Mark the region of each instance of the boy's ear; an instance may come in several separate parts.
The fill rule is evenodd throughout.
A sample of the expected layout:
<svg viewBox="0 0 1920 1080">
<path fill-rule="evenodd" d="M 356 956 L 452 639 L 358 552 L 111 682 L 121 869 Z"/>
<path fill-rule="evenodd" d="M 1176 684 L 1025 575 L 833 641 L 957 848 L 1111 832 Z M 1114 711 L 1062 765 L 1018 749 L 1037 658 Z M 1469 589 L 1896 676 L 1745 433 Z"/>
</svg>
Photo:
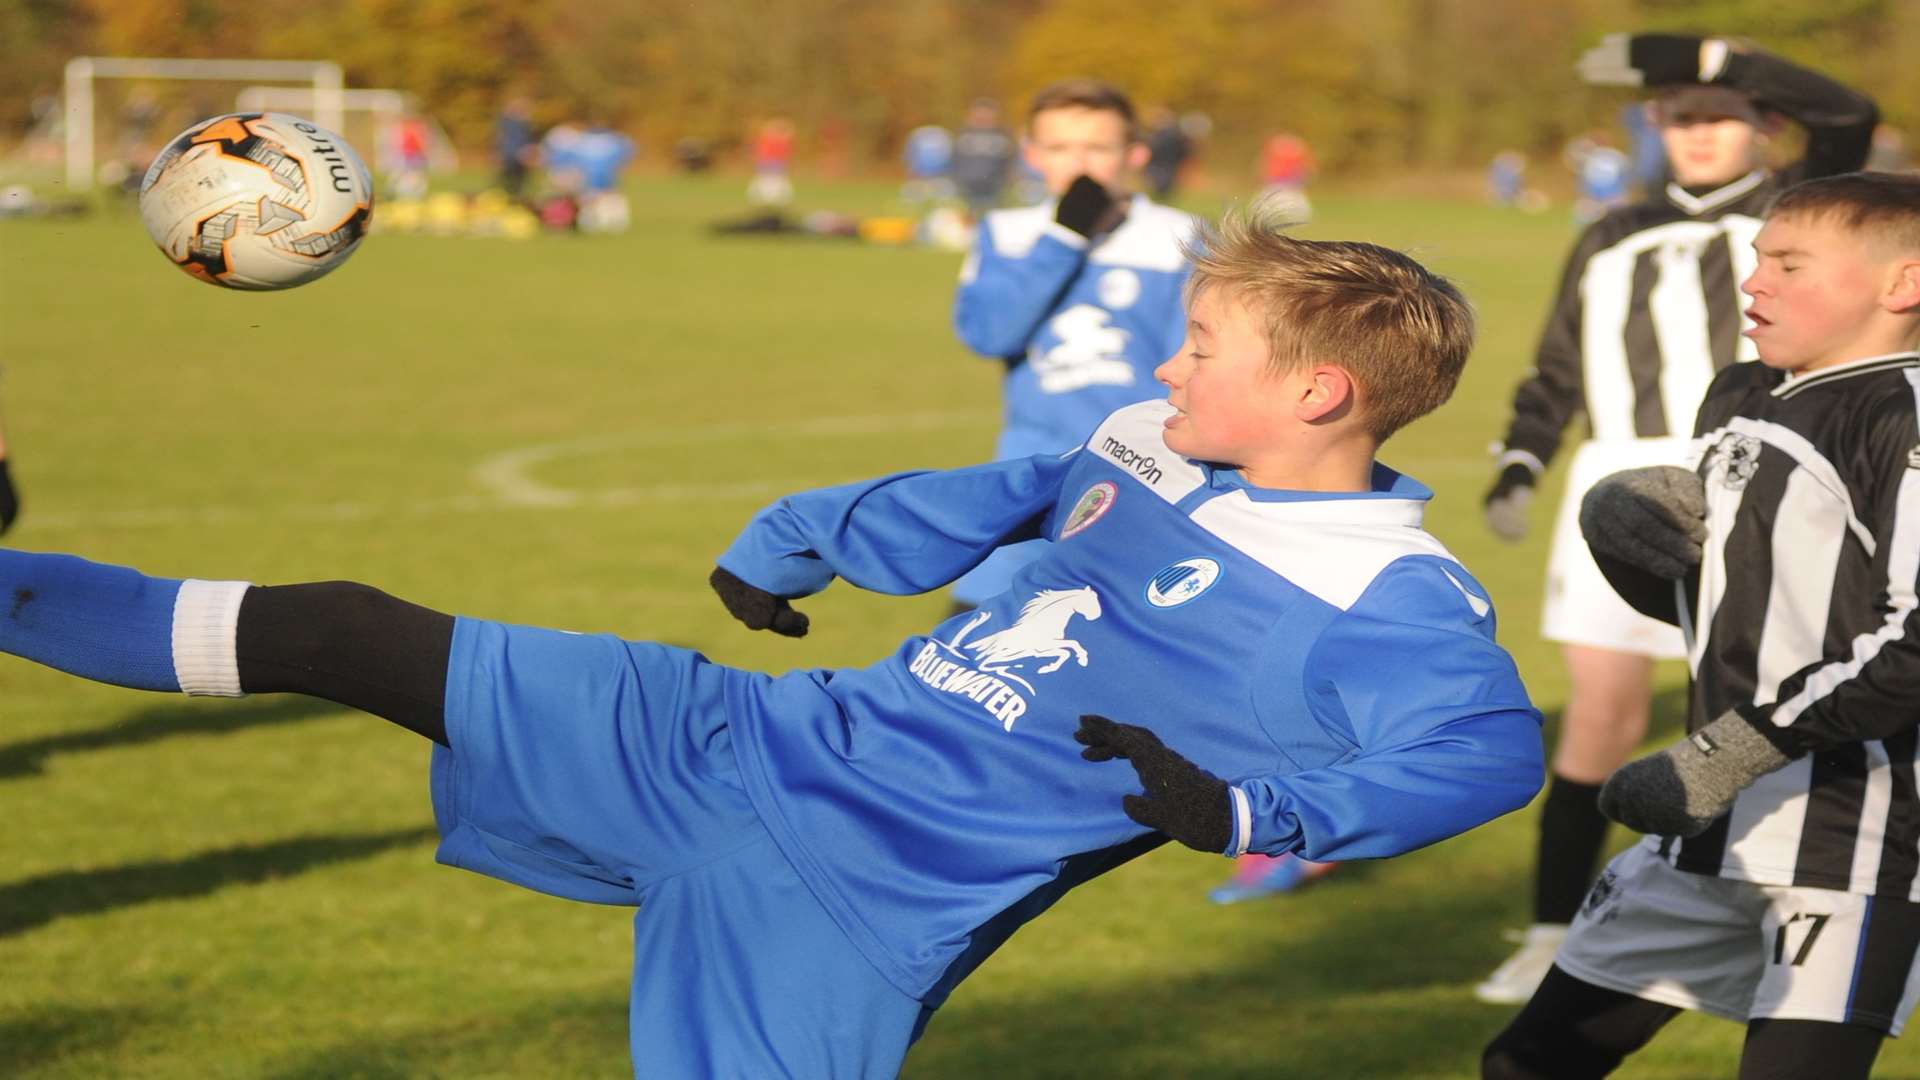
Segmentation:
<svg viewBox="0 0 1920 1080">
<path fill-rule="evenodd" d="M 1127 168 L 1131 171 L 1137 171 L 1143 169 L 1148 163 L 1151 157 L 1151 150 L 1145 142 L 1135 141 L 1128 145 L 1125 159 Z"/>
<path fill-rule="evenodd" d="M 1896 314 L 1920 314 L 1920 259 L 1908 258 L 1896 261 L 1887 289 L 1883 294 L 1881 302 L 1883 308 Z"/>
<path fill-rule="evenodd" d="M 1315 364 L 1305 373 L 1306 377 L 1295 406 L 1297 418 L 1308 423 L 1337 419 L 1345 414 L 1356 403 L 1357 389 L 1350 374 L 1343 368 L 1330 364 Z"/>
</svg>

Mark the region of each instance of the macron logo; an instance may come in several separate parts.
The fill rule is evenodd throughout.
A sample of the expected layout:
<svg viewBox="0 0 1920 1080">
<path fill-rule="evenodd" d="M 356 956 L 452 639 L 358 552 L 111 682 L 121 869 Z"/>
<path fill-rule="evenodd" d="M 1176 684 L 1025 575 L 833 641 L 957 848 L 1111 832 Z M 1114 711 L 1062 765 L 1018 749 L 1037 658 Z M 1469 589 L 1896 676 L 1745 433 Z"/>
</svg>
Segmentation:
<svg viewBox="0 0 1920 1080">
<path fill-rule="evenodd" d="M 1163 476 L 1163 472 L 1158 466 L 1155 458 L 1141 453 L 1111 436 L 1106 436 L 1101 446 L 1103 452 L 1118 463 L 1132 471 L 1145 482 L 1151 485 L 1159 482 Z"/>
</svg>

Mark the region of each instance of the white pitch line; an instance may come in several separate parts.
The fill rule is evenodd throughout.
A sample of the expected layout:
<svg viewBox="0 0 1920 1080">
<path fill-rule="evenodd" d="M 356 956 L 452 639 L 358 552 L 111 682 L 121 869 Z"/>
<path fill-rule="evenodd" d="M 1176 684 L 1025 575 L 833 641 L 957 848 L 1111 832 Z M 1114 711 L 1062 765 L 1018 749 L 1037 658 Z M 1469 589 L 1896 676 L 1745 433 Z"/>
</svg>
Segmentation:
<svg viewBox="0 0 1920 1080">
<path fill-rule="evenodd" d="M 738 442 L 751 438 L 827 438 L 986 427 L 994 421 L 992 414 L 972 412 L 926 412 L 827 417 L 784 423 L 734 423 L 649 430 L 529 446 L 497 454 L 476 465 L 470 474 L 476 486 L 509 505 L 563 508 L 630 496 L 632 491 L 579 492 L 542 483 L 530 474 L 533 469 L 559 459 L 658 446 L 685 447 L 693 444 Z"/>
</svg>

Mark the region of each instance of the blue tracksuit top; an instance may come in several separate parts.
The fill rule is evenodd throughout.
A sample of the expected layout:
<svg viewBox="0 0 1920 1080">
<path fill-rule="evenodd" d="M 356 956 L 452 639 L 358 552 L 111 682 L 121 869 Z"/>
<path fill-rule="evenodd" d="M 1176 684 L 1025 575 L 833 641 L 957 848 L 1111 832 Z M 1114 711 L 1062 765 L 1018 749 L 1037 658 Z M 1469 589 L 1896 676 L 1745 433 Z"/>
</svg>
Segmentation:
<svg viewBox="0 0 1920 1080">
<path fill-rule="evenodd" d="M 1055 540 L 1000 596 L 903 643 L 893 655 L 867 668 L 738 675 L 728 692 L 730 721 L 749 796 L 795 867 L 856 944 L 905 992 L 935 1001 L 1016 927 L 1073 886 L 1150 848 L 1162 839 L 1123 815 L 1120 799 L 1141 789 L 1129 763 L 1083 761 L 1072 735 L 1083 712 L 1152 728 L 1166 744 L 1232 784 L 1233 852 L 1298 852 L 1312 859 L 1382 858 L 1442 840 L 1527 804 L 1544 778 L 1539 723 L 1510 657 L 1494 641 L 1494 615 L 1483 588 L 1419 525 L 1429 490 L 1381 465 L 1370 493 L 1303 493 L 1251 488 L 1234 471 L 1180 458 L 1160 437 L 1170 405 L 1150 401 L 1115 412 L 1080 450 L 941 472 L 909 473 L 787 497 L 759 513 L 718 562 L 748 582 L 789 597 L 811 595 L 839 576 L 865 589 L 902 595 L 938 589 L 1009 539 Z"/>
<path fill-rule="evenodd" d="M 1192 216 L 1135 195 L 1123 224 L 1094 243 L 1054 222 L 1055 202 L 991 212 L 981 221 L 974 248 L 963 265 L 954 308 L 954 324 L 962 343 L 982 357 L 1009 360 L 1003 391 L 1005 418 L 997 456 L 1003 458 L 1062 452 L 1080 445 L 1092 429 L 1117 408 L 1161 395 L 1151 373 L 1183 343 L 1186 317 L 1181 293 L 1189 268 L 1180 245 L 1197 230 Z"/>
</svg>

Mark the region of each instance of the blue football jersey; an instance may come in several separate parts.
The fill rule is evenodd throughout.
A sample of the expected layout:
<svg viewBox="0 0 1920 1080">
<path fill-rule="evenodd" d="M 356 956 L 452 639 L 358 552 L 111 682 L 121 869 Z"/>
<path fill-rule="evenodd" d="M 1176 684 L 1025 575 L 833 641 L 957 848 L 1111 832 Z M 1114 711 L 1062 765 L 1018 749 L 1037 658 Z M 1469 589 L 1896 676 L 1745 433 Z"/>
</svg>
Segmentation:
<svg viewBox="0 0 1920 1080">
<path fill-rule="evenodd" d="M 742 579 L 786 596 L 807 596 L 838 576 L 864 588 L 903 595 L 941 587 L 1001 543 L 1040 536 L 1054 541 L 999 597 L 902 644 L 893 655 L 865 669 L 742 675 L 728 702 L 748 794 L 795 866 L 850 936 L 904 991 L 931 996 L 1069 887 L 1159 842 L 1120 808 L 1140 782 L 1127 762 L 1088 763 L 1072 735 L 1083 712 L 1152 728 L 1168 746 L 1229 781 L 1235 824 L 1230 849 L 1342 859 L 1388 856 L 1443 839 L 1528 803 L 1543 778 L 1539 721 L 1510 658 L 1494 641 L 1494 615 L 1483 588 L 1420 525 L 1428 490 L 1382 466 L 1369 493 L 1302 493 L 1251 488 L 1232 471 L 1184 459 L 1161 441 L 1164 401 L 1119 410 L 1078 450 L 938 473 L 911 473 L 788 497 L 760 513 L 719 561 Z"/>
<path fill-rule="evenodd" d="M 1189 269 L 1180 245 L 1195 233 L 1193 217 L 1135 195 L 1122 225 L 1093 243 L 1053 221 L 1055 203 L 990 212 L 981 222 L 973 251 L 963 265 L 953 313 L 961 341 L 980 356 L 1011 361 L 1004 385 L 1005 424 L 997 457 L 1061 452 L 1077 446 L 1113 410 L 1161 394 L 1151 372 L 1183 343 L 1186 316 L 1181 294 Z"/>
</svg>

